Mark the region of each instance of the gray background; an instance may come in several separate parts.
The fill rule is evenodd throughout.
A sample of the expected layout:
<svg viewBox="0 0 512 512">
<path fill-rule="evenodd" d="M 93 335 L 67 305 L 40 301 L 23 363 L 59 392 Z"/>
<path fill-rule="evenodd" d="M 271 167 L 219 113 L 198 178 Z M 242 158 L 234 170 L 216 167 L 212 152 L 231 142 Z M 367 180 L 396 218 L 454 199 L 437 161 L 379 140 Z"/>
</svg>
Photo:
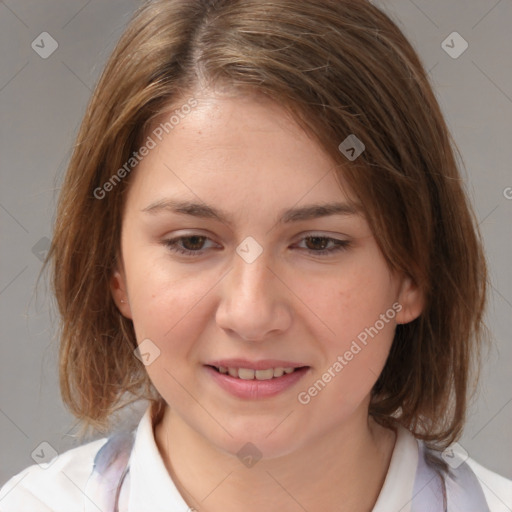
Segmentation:
<svg viewBox="0 0 512 512">
<path fill-rule="evenodd" d="M 51 313 L 51 301 L 43 280 L 38 296 L 33 292 L 44 252 L 49 240 L 59 184 L 69 159 L 74 138 L 93 87 L 106 60 L 138 2 L 134 0 L 6 0 L 0 3 L 0 40 L 1 56 L 0 81 L 0 145 L 1 167 L 0 212 L 1 253 L 0 276 L 1 342 L 0 375 L 0 485 L 23 468 L 34 463 L 30 455 L 42 441 L 48 441 L 59 453 L 76 445 L 71 415 L 64 409 L 59 396 L 55 335 L 56 318 Z M 512 91 L 511 42 L 512 2 L 508 0 L 393 0 L 374 2 L 396 21 L 416 48 L 431 75 L 437 96 L 465 163 L 462 172 L 484 236 L 490 269 L 490 303 L 486 321 L 493 334 L 494 346 L 482 372 L 481 391 L 471 409 L 465 433 L 460 442 L 472 458 L 491 469 L 512 479 L 512 443 L 507 426 L 512 424 L 512 390 L 509 366 L 512 359 L 512 273 L 510 268 L 512 197 L 512 144 L 510 138 L 512 114 Z M 455 30 L 470 44 L 459 58 L 451 58 L 440 45 Z M 43 32 L 48 32 L 58 43 L 58 49 L 46 59 L 41 58 L 30 45 Z"/>
</svg>

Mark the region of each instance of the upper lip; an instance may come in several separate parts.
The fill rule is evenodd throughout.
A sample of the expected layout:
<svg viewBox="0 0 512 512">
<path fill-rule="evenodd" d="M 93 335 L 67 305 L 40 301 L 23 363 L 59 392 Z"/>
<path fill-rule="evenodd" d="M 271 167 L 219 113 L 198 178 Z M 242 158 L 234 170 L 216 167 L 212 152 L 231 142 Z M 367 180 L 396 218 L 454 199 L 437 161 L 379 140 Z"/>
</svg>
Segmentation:
<svg viewBox="0 0 512 512">
<path fill-rule="evenodd" d="M 273 359 L 267 359 L 256 361 L 251 361 L 244 359 L 225 359 L 221 360 L 214 360 L 206 364 L 210 366 L 232 368 L 242 368 L 258 370 L 262 370 L 272 368 L 299 368 L 305 366 L 304 364 L 288 361 Z"/>
</svg>

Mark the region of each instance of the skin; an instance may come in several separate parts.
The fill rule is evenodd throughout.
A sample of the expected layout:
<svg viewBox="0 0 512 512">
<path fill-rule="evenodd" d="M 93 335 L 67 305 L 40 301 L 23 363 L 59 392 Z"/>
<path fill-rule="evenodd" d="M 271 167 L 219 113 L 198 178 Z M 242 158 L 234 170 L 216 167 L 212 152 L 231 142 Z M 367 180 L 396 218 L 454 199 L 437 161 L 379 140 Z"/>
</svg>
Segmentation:
<svg viewBox="0 0 512 512">
<path fill-rule="evenodd" d="M 395 441 L 395 433 L 376 424 L 368 415 L 369 393 L 384 365 L 397 323 L 409 323 L 421 313 L 422 299 L 411 278 L 390 272 L 363 214 L 327 216 L 288 224 L 276 224 L 277 215 L 286 208 L 353 198 L 345 183 L 334 175 L 334 162 L 279 106 L 254 95 L 197 94 L 198 104 L 143 160 L 133 175 L 123 212 L 120 259 L 110 285 L 120 313 L 133 321 L 138 342 L 148 338 L 160 349 L 160 356 L 145 369 L 167 404 L 162 421 L 155 426 L 155 438 L 166 467 L 187 503 L 200 511 L 272 510 L 370 511 L 384 482 Z M 310 366 L 308 373 L 293 387 L 272 398 L 245 400 L 230 395 L 215 383 L 202 365 L 217 358 L 286 359 Z M 298 393 L 308 389 L 349 347 L 358 334 L 378 320 L 397 301 L 403 308 L 306 406 L 297 401 Z M 227 212 L 233 224 L 164 211 L 153 213 L 140 211 L 152 203 L 168 197 L 204 202 Z M 312 253 L 325 247 L 305 240 L 305 236 L 314 234 L 351 242 L 347 249 L 325 256 Z M 175 254 L 161 241 L 186 234 L 208 236 L 203 242 L 181 241 L 185 248 L 202 251 L 200 257 Z M 249 235 L 261 245 L 263 252 L 253 263 L 245 262 L 235 249 Z M 249 469 L 235 455 L 249 441 L 262 453 L 262 459 Z"/>
</svg>

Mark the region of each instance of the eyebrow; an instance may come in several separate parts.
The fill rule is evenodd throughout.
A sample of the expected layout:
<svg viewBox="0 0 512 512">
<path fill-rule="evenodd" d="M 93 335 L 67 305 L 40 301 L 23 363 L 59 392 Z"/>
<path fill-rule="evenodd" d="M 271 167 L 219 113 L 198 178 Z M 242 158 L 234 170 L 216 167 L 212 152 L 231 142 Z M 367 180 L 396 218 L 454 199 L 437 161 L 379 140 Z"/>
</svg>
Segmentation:
<svg viewBox="0 0 512 512">
<path fill-rule="evenodd" d="M 168 198 L 155 201 L 140 211 L 150 214 L 155 214 L 163 212 L 168 212 L 215 220 L 232 227 L 233 222 L 228 214 L 221 210 L 206 204 Z M 285 210 L 278 219 L 278 223 L 285 224 L 293 222 L 304 221 L 328 216 L 337 215 L 345 216 L 356 215 L 360 213 L 360 206 L 341 202 L 329 202 L 320 204 L 312 204 Z"/>
</svg>

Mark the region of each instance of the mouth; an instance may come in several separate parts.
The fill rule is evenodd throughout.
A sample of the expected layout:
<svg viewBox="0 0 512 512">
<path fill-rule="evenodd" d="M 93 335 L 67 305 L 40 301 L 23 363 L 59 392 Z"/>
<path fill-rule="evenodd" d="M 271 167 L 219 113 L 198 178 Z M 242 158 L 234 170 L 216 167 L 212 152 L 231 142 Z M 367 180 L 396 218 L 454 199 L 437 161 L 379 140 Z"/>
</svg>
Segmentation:
<svg viewBox="0 0 512 512">
<path fill-rule="evenodd" d="M 291 389 L 310 371 L 312 367 L 287 361 L 269 360 L 255 362 L 239 359 L 232 359 L 228 360 L 216 361 L 204 365 L 207 373 L 218 386 L 232 395 L 240 399 L 249 400 L 271 398 Z"/>
<path fill-rule="evenodd" d="M 304 368 L 308 368 L 307 366 L 291 367 L 281 367 L 281 366 L 262 369 L 247 368 L 241 367 L 206 365 L 221 374 L 228 375 L 236 379 L 264 381 L 283 377 L 283 375 L 287 375 Z"/>
</svg>

